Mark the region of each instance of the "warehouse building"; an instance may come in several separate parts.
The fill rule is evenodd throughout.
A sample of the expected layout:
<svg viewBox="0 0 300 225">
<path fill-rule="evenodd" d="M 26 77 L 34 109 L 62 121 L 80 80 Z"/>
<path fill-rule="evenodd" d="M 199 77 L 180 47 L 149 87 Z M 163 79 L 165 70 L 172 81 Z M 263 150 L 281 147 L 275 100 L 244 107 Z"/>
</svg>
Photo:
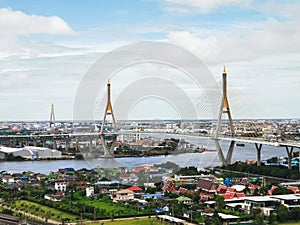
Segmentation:
<svg viewBox="0 0 300 225">
<path fill-rule="evenodd" d="M 22 148 L 12 148 L 1 146 L 0 147 L 0 159 L 5 159 L 6 155 L 11 154 L 12 154 L 15 156 L 20 156 L 26 159 L 34 159 L 61 158 L 62 156 L 61 152 L 57 150 L 53 149 L 38 147 L 30 146 L 26 146 Z"/>
</svg>

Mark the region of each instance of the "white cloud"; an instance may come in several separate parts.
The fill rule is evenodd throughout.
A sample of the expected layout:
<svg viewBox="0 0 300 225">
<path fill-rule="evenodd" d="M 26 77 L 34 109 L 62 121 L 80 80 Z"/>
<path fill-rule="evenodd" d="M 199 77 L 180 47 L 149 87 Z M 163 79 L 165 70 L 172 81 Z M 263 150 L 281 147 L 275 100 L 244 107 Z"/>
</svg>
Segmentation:
<svg viewBox="0 0 300 225">
<path fill-rule="evenodd" d="M 235 117 L 251 117 L 250 113 L 258 113 L 253 117 L 270 117 L 277 118 L 284 117 L 289 118 L 298 117 L 300 109 L 297 103 L 299 96 L 297 91 L 300 87 L 299 69 L 300 57 L 300 31 L 298 28 L 300 25 L 300 17 L 293 13 L 295 10 L 289 12 L 285 11 L 285 15 L 290 14 L 289 19 L 284 19 L 280 18 L 276 19 L 271 17 L 263 22 L 255 22 L 248 24 L 242 24 L 226 26 L 223 30 L 216 31 L 207 29 L 206 33 L 195 31 L 179 31 L 169 32 L 167 37 L 170 42 L 179 45 L 188 49 L 197 55 L 207 63 L 218 81 L 221 79 L 222 66 L 226 65 L 229 75 L 229 85 L 237 86 L 239 90 L 243 92 L 246 97 L 242 102 L 251 102 L 249 111 L 245 110 L 239 111 L 241 104 L 233 99 L 236 95 L 230 93 L 230 101 Z M 268 113 L 264 112 L 264 109 L 268 109 Z"/>
<path fill-rule="evenodd" d="M 41 33 L 50 34 L 72 34 L 73 31 L 66 22 L 59 17 L 55 16 L 48 17 L 35 15 L 28 15 L 20 11 L 14 11 L 3 7 L 0 11 L 0 28 L 3 34 L 18 35 L 41 34 Z"/>
<path fill-rule="evenodd" d="M 249 29 L 247 24 L 243 25 L 240 25 L 240 28 L 231 32 L 214 31 L 210 34 L 202 37 L 198 34 L 186 31 L 179 31 L 171 32 L 166 36 L 171 42 L 177 44 L 186 48 L 197 54 L 207 62 L 210 63 L 216 63 L 238 61 L 250 61 L 266 55 L 272 55 L 297 52 L 300 50 L 300 31 L 298 28 L 300 25 L 300 21 L 285 21 L 281 22 L 269 17 L 269 19 L 262 23 L 257 23 L 255 28 Z"/>
<path fill-rule="evenodd" d="M 19 71 L 17 72 L 9 72 L 7 71 L 3 73 L 0 73 L 1 80 L 0 84 L 1 92 L 6 89 L 9 90 L 13 90 L 15 91 L 17 89 L 22 88 L 22 86 L 26 85 L 27 80 L 28 82 L 29 77 L 27 74 Z"/>
<path fill-rule="evenodd" d="M 193 7 L 197 8 L 200 12 L 206 13 L 211 11 L 217 8 L 225 6 L 234 5 L 245 4 L 249 1 L 241 0 L 166 0 L 166 2 L 171 3 L 173 3 L 185 6 Z"/>
<path fill-rule="evenodd" d="M 1 8 L 0 11 L 0 37 L 1 35 L 0 44 L 1 53 L 0 57 L 6 57 L 10 55 L 15 51 L 21 47 L 17 41 L 18 36 L 26 36 L 34 34 L 39 34 L 62 35 L 69 35 L 75 33 L 71 28 L 64 20 L 59 17 L 55 16 L 48 17 L 35 15 L 29 15 L 24 13 L 20 11 L 14 11 L 11 9 L 5 8 Z"/>
<path fill-rule="evenodd" d="M 169 12 L 175 12 L 184 14 L 192 12 L 191 11 L 191 10 L 187 8 L 179 7 L 166 7 L 165 10 Z"/>
</svg>

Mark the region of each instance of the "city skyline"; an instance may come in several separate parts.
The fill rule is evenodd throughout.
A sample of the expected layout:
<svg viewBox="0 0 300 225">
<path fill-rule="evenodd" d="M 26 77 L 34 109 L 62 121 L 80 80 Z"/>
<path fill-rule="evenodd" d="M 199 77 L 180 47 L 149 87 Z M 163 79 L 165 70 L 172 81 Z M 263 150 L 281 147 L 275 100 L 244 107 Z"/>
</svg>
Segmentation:
<svg viewBox="0 0 300 225">
<path fill-rule="evenodd" d="M 300 107 L 297 103 L 300 93 L 295 90 L 300 87 L 299 68 L 300 32 L 297 28 L 300 23 L 300 17 L 297 13 L 300 8 L 300 4 L 295 1 L 243 1 L 235 0 L 217 1 L 142 0 L 138 1 L 90 1 L 86 2 L 74 1 L 70 4 L 60 1 L 45 1 L 41 3 L 34 1 L 0 1 L 0 26 L 1 30 L 0 51 L 0 91 L 2 105 L 0 115 L 0 120 L 48 120 L 51 104 L 55 104 L 55 108 L 57 120 L 72 120 L 73 104 L 78 85 L 88 69 L 103 55 L 121 46 L 135 42 L 149 40 L 166 42 L 186 48 L 205 62 L 216 81 L 221 83 L 221 73 L 225 64 L 228 72 L 229 100 L 234 119 L 243 118 L 299 118 Z M 147 102 L 137 106 L 130 119 L 165 118 L 170 107 L 150 97 L 149 102 L 155 107 L 161 107 L 162 112 L 154 114 L 143 113 Z M 146 67 L 137 67 L 123 71 L 123 74 L 143 71 Z M 112 84 L 112 102 L 114 102 L 114 86 L 120 85 L 115 80 Z M 198 93 L 186 84 L 192 95 L 197 97 Z M 148 73 L 157 73 L 161 67 L 145 71 Z M 137 118 L 139 114 L 144 114 L 144 118 Z"/>
</svg>

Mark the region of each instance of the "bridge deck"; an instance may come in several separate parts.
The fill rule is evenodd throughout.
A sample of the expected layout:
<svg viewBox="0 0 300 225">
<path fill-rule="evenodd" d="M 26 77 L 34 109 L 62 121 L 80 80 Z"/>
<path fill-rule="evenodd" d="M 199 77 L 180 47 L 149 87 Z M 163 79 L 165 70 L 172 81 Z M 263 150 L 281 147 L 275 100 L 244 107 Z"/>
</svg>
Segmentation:
<svg viewBox="0 0 300 225">
<path fill-rule="evenodd" d="M 300 142 L 284 141 L 275 142 L 273 141 L 267 141 L 262 139 L 256 138 L 249 138 L 225 137 L 218 137 L 217 139 L 219 140 L 223 140 L 239 142 L 244 143 L 268 145 L 278 147 L 289 147 L 300 148 Z M 6 138 L 33 138 L 37 139 L 42 138 L 68 138 L 84 136 L 91 136 L 95 137 L 100 135 L 102 133 L 98 132 L 94 132 L 92 133 L 79 133 L 57 134 L 49 134 L 27 135 L 4 135 L 0 136 L 0 140 L 2 138 L 8 139 Z M 115 133 L 108 133 L 105 135 L 112 135 L 133 134 L 152 134 L 150 133 L 157 134 L 179 135 L 198 137 L 196 136 L 203 137 L 208 137 L 209 139 L 209 136 L 202 136 L 190 134 L 165 133 L 163 132 L 134 132 L 126 131 L 122 132 L 123 131 Z"/>
<path fill-rule="evenodd" d="M 275 142 L 267 141 L 260 139 L 247 139 L 243 138 L 227 137 L 219 137 L 218 140 L 222 140 L 233 141 L 243 143 L 260 144 L 273 146 L 278 147 L 291 147 L 300 148 L 300 143 L 294 142 L 287 142 L 289 141 L 283 142 Z"/>
</svg>

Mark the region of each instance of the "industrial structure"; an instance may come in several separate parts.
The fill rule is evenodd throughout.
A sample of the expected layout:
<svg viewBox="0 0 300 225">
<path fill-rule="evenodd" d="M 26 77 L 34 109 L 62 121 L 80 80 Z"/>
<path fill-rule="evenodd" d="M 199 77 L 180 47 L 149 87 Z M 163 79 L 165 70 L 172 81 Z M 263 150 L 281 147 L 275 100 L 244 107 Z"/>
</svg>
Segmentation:
<svg viewBox="0 0 300 225">
<path fill-rule="evenodd" d="M 8 147 L 0 146 L 0 159 L 5 159 L 9 153 L 16 157 L 17 156 L 19 156 L 26 159 L 58 159 L 62 157 L 62 155 L 61 151 L 54 149 L 45 148 L 39 147 L 30 146 L 26 146 L 22 148 L 12 148 Z"/>
</svg>

